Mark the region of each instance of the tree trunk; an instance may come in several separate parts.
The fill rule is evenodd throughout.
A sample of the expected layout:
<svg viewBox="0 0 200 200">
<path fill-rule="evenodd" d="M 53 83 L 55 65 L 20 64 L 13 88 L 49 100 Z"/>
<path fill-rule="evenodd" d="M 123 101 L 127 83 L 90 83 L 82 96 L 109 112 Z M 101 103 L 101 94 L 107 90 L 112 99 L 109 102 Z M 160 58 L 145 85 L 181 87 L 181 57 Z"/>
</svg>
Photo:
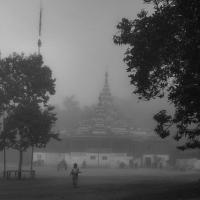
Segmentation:
<svg viewBox="0 0 200 200">
<path fill-rule="evenodd" d="M 6 178 L 6 141 L 4 141 L 3 155 L 4 159 L 3 157 L 3 167 L 4 165 L 3 170 L 3 178 Z M 4 122 L 5 124 L 4 116 L 4 112 L 3 114 L 2 128 L 2 131 L 4 131 Z"/>
<path fill-rule="evenodd" d="M 19 150 L 19 160 L 18 173 L 18 179 L 21 180 L 22 174 L 22 170 L 23 156 L 23 151 L 21 150 Z"/>
<path fill-rule="evenodd" d="M 34 147 L 32 145 L 31 150 L 31 160 L 30 171 L 34 170 L 33 169 L 33 157 Z"/>
<path fill-rule="evenodd" d="M 6 149 L 5 146 L 3 150 L 4 162 L 3 160 L 4 164 L 3 173 L 3 178 L 6 178 Z"/>
</svg>

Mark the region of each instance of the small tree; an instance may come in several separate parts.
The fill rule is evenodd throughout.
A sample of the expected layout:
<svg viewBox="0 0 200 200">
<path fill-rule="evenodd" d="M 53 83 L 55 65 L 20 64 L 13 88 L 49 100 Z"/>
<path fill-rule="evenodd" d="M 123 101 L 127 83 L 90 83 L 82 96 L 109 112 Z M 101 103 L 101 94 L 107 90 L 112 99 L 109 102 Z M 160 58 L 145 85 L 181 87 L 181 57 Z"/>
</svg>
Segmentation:
<svg viewBox="0 0 200 200">
<path fill-rule="evenodd" d="M 32 169 L 32 162 L 33 150 L 34 146 L 39 147 L 39 148 L 44 147 L 48 143 L 51 138 L 59 140 L 58 135 L 59 134 L 53 133 L 52 134 L 51 129 L 56 120 L 56 115 L 52 112 L 54 108 L 49 106 L 43 109 L 41 109 L 37 103 L 29 103 L 25 105 L 20 105 L 6 118 L 4 130 L 7 135 L 13 135 L 14 132 L 14 136 L 16 138 L 12 141 L 10 146 L 14 149 L 18 150 L 19 152 L 19 178 L 21 178 L 21 174 L 23 158 L 23 152 L 27 150 L 30 146 L 32 148 L 31 163 L 31 171 Z"/>
<path fill-rule="evenodd" d="M 31 155 L 31 169 L 32 171 L 33 163 L 33 155 L 34 147 L 40 148 L 44 148 L 46 145 L 50 140 L 51 139 L 60 140 L 59 135 L 58 133 L 53 133 L 51 129 L 53 128 L 51 127 L 55 124 L 56 118 L 57 120 L 55 113 L 53 112 L 55 107 L 49 106 L 44 109 L 40 109 L 38 113 L 37 114 L 37 118 L 35 115 L 34 120 L 32 120 L 29 126 L 29 136 L 31 144 L 31 150 L 32 148 Z"/>
<path fill-rule="evenodd" d="M 3 158 L 4 162 L 3 175 L 5 178 L 6 168 L 6 148 L 9 148 L 10 145 L 9 140 L 11 140 L 14 138 L 10 137 L 12 135 L 7 136 L 4 131 L 4 114 L 6 111 L 7 107 L 6 107 L 11 99 L 12 99 L 12 94 L 9 94 L 7 90 L 7 89 L 11 82 L 10 78 L 7 77 L 7 69 L 4 67 L 3 66 L 1 60 L 1 54 L 0 57 L 0 119 L 2 119 L 2 123 L 0 125 L 0 151 L 3 151 L 3 155 L 4 159 Z"/>
<path fill-rule="evenodd" d="M 31 123 L 35 120 L 35 116 L 38 115 L 39 117 L 40 107 L 45 109 L 48 107 L 48 103 L 49 97 L 55 93 L 55 79 L 52 78 L 52 73 L 49 67 L 43 65 L 42 56 L 34 54 L 26 57 L 23 53 L 20 55 L 15 53 L 10 56 L 1 60 L 1 68 L 2 74 L 0 74 L 1 86 L 2 90 L 6 95 L 5 101 L 7 114 L 8 114 L 5 126 L 5 132 L 7 135 L 11 133 L 15 133 L 15 139 L 13 144 L 12 142 L 12 148 L 18 149 L 20 154 L 19 159 L 19 180 L 21 177 L 21 171 L 23 151 L 33 144 L 33 140 L 37 136 L 33 136 L 33 132 L 30 132 Z M 49 140 L 49 136 L 55 137 L 51 133 L 48 137 L 47 143 Z M 52 120 L 56 120 L 55 116 L 51 115 L 53 117 Z M 47 121 L 51 124 L 51 120 Z M 40 137 L 45 140 L 43 136 Z M 38 140 L 34 140 L 35 141 L 39 142 Z"/>
<path fill-rule="evenodd" d="M 6 131 L 5 131 L 3 126 L 1 133 L 0 134 L 0 151 L 3 151 L 3 175 L 4 179 L 6 175 L 6 148 L 10 148 L 14 141 L 15 135 L 13 133 L 7 134 L 6 135 Z M 4 124 L 4 120 L 3 118 L 3 122 Z"/>
</svg>

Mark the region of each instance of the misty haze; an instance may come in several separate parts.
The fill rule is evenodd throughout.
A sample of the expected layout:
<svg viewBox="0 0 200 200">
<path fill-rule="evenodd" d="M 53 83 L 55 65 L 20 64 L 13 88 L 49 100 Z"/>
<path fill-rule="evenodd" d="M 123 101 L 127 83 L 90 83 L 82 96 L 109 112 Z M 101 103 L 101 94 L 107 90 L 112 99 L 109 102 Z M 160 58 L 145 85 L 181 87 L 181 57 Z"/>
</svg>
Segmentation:
<svg viewBox="0 0 200 200">
<path fill-rule="evenodd" d="M 200 0 L 62 0 L 58 1 L 52 0 L 0 0 L 0 162 L 0 199 L 5 200 L 48 200 L 58 199 L 89 200 L 97 199 L 104 200 L 152 200 L 200 200 L 200 100 L 199 96 L 200 80 L 200 30 L 199 26 L 200 14 Z"/>
</svg>

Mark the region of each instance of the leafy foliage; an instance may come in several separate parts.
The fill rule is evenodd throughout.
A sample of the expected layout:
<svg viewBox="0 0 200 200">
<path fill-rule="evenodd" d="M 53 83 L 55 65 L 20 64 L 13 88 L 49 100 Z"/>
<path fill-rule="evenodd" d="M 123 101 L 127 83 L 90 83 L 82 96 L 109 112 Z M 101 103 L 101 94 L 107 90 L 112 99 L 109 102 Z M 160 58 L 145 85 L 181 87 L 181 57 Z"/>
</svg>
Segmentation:
<svg viewBox="0 0 200 200">
<path fill-rule="evenodd" d="M 82 110 L 80 106 L 79 102 L 74 95 L 70 96 L 66 96 L 63 103 L 63 108 L 56 107 L 56 112 L 58 116 L 58 119 L 56 125 L 60 130 L 66 130 L 71 133 L 77 128 L 81 119 L 81 116 Z"/>
<path fill-rule="evenodd" d="M 0 77 L 2 90 L 5 94 L 1 96 L 6 104 L 18 104 L 27 101 L 31 102 L 32 101 L 36 101 L 39 103 L 45 103 L 49 100 L 49 95 L 53 95 L 55 92 L 55 79 L 52 79 L 52 73 L 49 67 L 43 65 L 42 56 L 34 54 L 27 57 L 22 54 L 20 55 L 15 53 L 10 56 L 1 60 L 1 73 Z"/>
<path fill-rule="evenodd" d="M 117 26 L 118 32 L 113 38 L 115 44 L 122 45 L 127 45 L 128 47 L 125 53 L 124 61 L 128 66 L 127 71 L 131 80 L 131 84 L 135 86 L 134 93 L 138 94 L 140 99 L 149 100 L 153 98 L 162 98 L 165 94 L 168 95 L 169 102 L 173 103 L 175 107 L 175 112 L 174 116 L 169 116 L 164 110 L 154 116 L 154 119 L 159 123 L 155 130 L 162 138 L 170 134 L 170 127 L 176 125 L 177 131 L 174 137 L 177 140 L 185 138 L 186 140 L 185 144 L 180 147 L 182 149 L 200 147 L 200 98 L 199 94 L 200 90 L 200 7 L 200 1 L 196 0 L 146 0 L 143 2 L 152 4 L 154 7 L 154 11 L 150 16 L 144 9 L 138 14 L 137 19 L 133 20 L 123 19 Z"/>
<path fill-rule="evenodd" d="M 5 120 L 4 129 L 3 133 L 1 135 L 2 139 L 6 139 L 10 142 L 8 146 L 22 151 L 26 150 L 30 146 L 45 146 L 51 138 L 58 139 L 58 134 L 52 133 L 50 132 L 53 125 L 56 120 L 56 116 L 53 112 L 53 107 L 49 106 L 48 105 L 49 96 L 55 94 L 55 79 L 52 78 L 52 73 L 49 67 L 43 65 L 42 56 L 34 54 L 26 57 L 23 53 L 20 55 L 15 53 L 1 60 L 0 71 L 1 69 L 0 82 L 2 104 L 7 116 Z M 2 140 L 2 145 L 6 145 L 5 141 Z"/>
<path fill-rule="evenodd" d="M 24 151 L 25 150 L 29 147 L 32 146 L 41 147 L 45 147 L 48 142 L 52 138 L 59 140 L 58 134 L 54 133 L 51 132 L 51 129 L 54 124 L 56 120 L 56 118 L 55 113 L 52 112 L 54 108 L 50 106 L 46 107 L 45 109 L 41 109 L 37 103 L 33 102 L 34 103 L 29 103 L 25 105 L 20 105 L 16 107 L 13 111 L 5 120 L 4 128 L 4 132 L 9 136 L 14 134 L 14 140 L 10 141 L 11 143 L 10 147 L 11 146 L 12 148 Z"/>
</svg>

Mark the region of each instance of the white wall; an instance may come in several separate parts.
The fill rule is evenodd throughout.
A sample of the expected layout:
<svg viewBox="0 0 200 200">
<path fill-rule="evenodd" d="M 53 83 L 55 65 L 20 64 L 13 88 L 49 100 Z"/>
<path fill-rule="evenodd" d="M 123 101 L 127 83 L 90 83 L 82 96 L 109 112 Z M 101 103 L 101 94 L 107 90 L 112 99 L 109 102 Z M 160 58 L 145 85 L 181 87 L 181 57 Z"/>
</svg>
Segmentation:
<svg viewBox="0 0 200 200">
<path fill-rule="evenodd" d="M 61 161 L 65 159 L 65 154 L 63 153 L 52 153 L 38 152 L 34 152 L 33 157 L 33 161 L 42 160 L 44 160 L 44 164 L 47 165 L 56 165 Z"/>
<path fill-rule="evenodd" d="M 33 159 L 35 161 L 40 160 L 44 160 L 44 164 L 47 165 L 57 165 L 60 161 L 64 160 L 68 163 L 67 164 L 72 166 L 74 162 L 75 163 L 76 163 L 81 167 L 84 161 L 86 162 L 86 166 L 89 167 L 119 167 L 119 166 L 122 161 L 125 165 L 129 166 L 129 160 L 133 159 L 131 158 L 133 157 L 129 157 L 124 153 L 119 154 L 111 153 L 96 153 L 82 152 L 62 153 L 50 153 L 38 152 L 34 152 Z"/>
<path fill-rule="evenodd" d="M 182 170 L 189 170 L 193 169 L 196 170 L 200 170 L 200 160 L 195 158 L 192 158 L 188 159 L 176 159 L 176 168 Z"/>
</svg>

